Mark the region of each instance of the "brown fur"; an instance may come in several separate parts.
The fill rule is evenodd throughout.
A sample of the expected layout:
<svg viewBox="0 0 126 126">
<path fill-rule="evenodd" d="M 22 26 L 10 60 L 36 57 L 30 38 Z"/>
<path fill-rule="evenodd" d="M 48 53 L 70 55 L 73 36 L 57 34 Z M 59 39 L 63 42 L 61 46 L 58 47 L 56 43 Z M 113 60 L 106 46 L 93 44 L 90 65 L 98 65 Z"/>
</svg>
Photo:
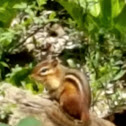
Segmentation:
<svg viewBox="0 0 126 126">
<path fill-rule="evenodd" d="M 81 98 L 79 90 L 76 88 L 72 81 L 65 80 L 64 83 L 64 89 L 61 94 L 60 99 L 60 103 L 62 107 L 67 113 L 73 117 L 76 117 L 74 118 L 79 119 L 85 121 L 89 120 L 89 114 L 88 110 L 89 111 L 87 106 L 86 103 L 84 105 L 84 100 L 85 99 Z"/>
<path fill-rule="evenodd" d="M 40 82 L 45 84 L 45 86 L 48 90 L 50 94 L 51 97 L 57 100 L 58 100 L 63 110 L 70 115 L 75 118 L 78 119 L 85 121 L 88 121 L 89 119 L 89 115 L 90 99 L 90 88 L 86 79 L 86 76 L 81 73 L 80 71 L 72 69 L 67 68 L 60 64 L 59 64 L 57 60 L 51 60 L 49 61 L 45 60 L 40 63 L 35 67 L 31 76 L 36 80 Z M 43 68 L 44 67 L 49 67 L 47 68 L 53 72 L 47 72 L 47 74 L 41 74 L 41 68 Z M 68 77 L 68 75 L 72 75 L 75 79 Z"/>
</svg>

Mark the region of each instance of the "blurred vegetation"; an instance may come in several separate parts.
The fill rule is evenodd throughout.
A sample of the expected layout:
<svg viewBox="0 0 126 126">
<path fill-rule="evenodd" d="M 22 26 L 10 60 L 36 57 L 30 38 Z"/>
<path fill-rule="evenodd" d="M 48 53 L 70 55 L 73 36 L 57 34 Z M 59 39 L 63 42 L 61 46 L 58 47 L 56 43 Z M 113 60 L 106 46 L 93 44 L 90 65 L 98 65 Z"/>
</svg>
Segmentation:
<svg viewBox="0 0 126 126">
<path fill-rule="evenodd" d="M 0 11 L 0 23 L 1 21 L 0 30 L 0 73 L 0 80 L 5 80 L 10 82 L 15 85 L 19 86 L 23 85 L 21 86 L 29 87 L 31 90 L 33 85 L 32 83 L 28 76 L 32 69 L 33 63 L 25 62 L 23 63 L 23 67 L 21 61 L 22 60 L 26 60 L 27 62 L 27 57 L 25 57 L 25 54 L 23 54 L 23 58 L 24 56 L 26 59 L 22 59 L 21 58 L 19 63 L 17 60 L 17 65 L 15 59 L 12 60 L 16 63 L 13 64 L 11 63 L 12 58 L 8 58 L 14 50 L 14 49 L 18 49 L 22 43 L 19 41 L 22 36 L 20 35 L 23 35 L 24 36 L 29 26 L 34 24 L 43 25 L 50 21 L 48 20 L 46 20 L 45 16 L 42 20 L 42 15 L 41 17 L 37 16 L 37 13 L 43 10 L 43 5 L 46 4 L 46 0 L 30 1 L 30 2 L 25 0 L 15 1 L 10 1 L 2 0 L 0 3 L 1 4 Z M 27 20 L 23 20 L 17 24 L 13 26 L 12 26 L 11 22 L 19 15 L 23 14 L 27 16 Z M 7 16 L 4 16 L 8 14 L 11 17 Z M 30 84 L 31 84 L 31 86 L 27 86 Z"/>
<path fill-rule="evenodd" d="M 0 3 L 0 81 L 8 81 L 16 86 L 23 87 L 30 90 L 34 93 L 42 92 L 43 88 L 44 87 L 36 86 L 34 81 L 30 80 L 29 75 L 34 65 L 34 58 L 32 62 L 26 62 L 23 66 L 19 64 L 12 65 L 10 60 L 8 57 L 14 50 L 19 48 L 22 43 L 19 41 L 26 32 L 29 26 L 34 25 L 43 26 L 51 22 L 56 22 L 60 20 L 64 20 L 69 26 L 75 27 L 81 31 L 83 31 L 88 41 L 82 44 L 82 48 L 77 48 L 78 53 L 76 55 L 74 51 L 69 51 L 65 50 L 62 54 L 65 60 L 74 62 L 74 64 L 79 64 L 82 66 L 85 64 L 86 71 L 89 73 L 91 88 L 92 86 L 92 92 L 95 99 L 99 97 L 99 90 L 106 90 L 108 84 L 112 83 L 113 84 L 117 81 L 122 79 L 126 73 L 126 68 L 125 64 L 126 60 L 126 22 L 125 24 L 126 16 L 125 14 L 126 10 L 126 4 L 125 0 L 54 0 L 38 0 L 34 1 L 26 0 L 12 0 L 1 0 Z M 27 19 L 20 22 L 12 27 L 12 22 L 16 17 L 22 14 L 27 15 Z M 111 99 L 113 103 L 115 99 L 116 101 L 120 95 L 119 89 L 115 89 L 117 90 L 112 94 Z M 47 18 L 40 14 L 40 13 L 47 9 L 48 11 L 51 7 L 52 14 L 51 12 Z M 60 16 L 57 15 L 57 10 L 65 13 L 64 15 Z M 71 66 L 70 62 L 67 63 Z M 26 126 L 24 125 L 19 125 L 20 126 Z M 122 104 L 122 102 L 119 103 Z"/>
<path fill-rule="evenodd" d="M 42 126 L 42 123 L 41 122 L 37 120 L 32 117 L 28 117 L 26 118 L 25 118 L 19 121 L 20 122 L 16 125 L 19 126 Z M 2 123 L 0 123 L 0 126 L 9 126 L 9 125 Z"/>
</svg>

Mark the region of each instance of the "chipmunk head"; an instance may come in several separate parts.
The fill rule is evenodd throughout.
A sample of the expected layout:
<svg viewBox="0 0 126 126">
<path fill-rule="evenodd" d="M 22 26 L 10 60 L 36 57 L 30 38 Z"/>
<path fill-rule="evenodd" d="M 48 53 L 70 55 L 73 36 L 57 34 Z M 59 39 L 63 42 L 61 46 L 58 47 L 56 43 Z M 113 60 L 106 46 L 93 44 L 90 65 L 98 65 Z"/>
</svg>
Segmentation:
<svg viewBox="0 0 126 126">
<path fill-rule="evenodd" d="M 46 87 L 50 90 L 52 90 L 58 87 L 59 85 L 59 81 L 57 80 L 58 78 L 58 70 L 59 60 L 56 58 L 52 59 L 47 59 L 43 61 L 36 66 L 35 67 L 33 70 L 33 71 L 31 75 L 32 78 L 40 82 L 41 83 L 45 84 Z"/>
</svg>

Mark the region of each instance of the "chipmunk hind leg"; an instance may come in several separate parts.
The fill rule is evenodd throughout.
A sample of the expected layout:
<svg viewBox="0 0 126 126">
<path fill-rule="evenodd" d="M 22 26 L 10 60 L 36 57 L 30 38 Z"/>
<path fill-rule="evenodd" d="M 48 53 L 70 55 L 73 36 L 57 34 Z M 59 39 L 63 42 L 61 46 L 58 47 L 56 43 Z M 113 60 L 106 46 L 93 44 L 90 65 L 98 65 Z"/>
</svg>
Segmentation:
<svg viewBox="0 0 126 126">
<path fill-rule="evenodd" d="M 81 115 L 81 119 L 82 121 L 86 121 L 90 120 L 90 118 L 89 111 L 87 107 L 83 107 L 82 110 Z"/>
</svg>

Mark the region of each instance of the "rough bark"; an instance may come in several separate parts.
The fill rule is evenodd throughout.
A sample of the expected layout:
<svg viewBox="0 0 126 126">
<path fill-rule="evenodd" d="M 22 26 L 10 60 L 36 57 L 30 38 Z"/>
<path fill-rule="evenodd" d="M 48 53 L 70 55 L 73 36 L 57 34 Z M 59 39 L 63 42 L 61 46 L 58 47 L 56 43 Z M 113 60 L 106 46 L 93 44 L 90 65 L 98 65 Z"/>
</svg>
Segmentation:
<svg viewBox="0 0 126 126">
<path fill-rule="evenodd" d="M 15 104 L 16 106 L 16 108 L 12 109 L 12 113 L 10 116 L 9 120 L 9 124 L 14 126 L 15 125 L 19 122 L 19 120 L 25 117 L 29 116 L 33 116 L 38 119 L 41 120 L 43 125 L 41 126 L 113 126 L 115 125 L 106 120 L 96 117 L 91 114 L 89 122 L 85 122 L 85 123 L 78 120 L 76 120 L 69 116 L 60 108 L 58 103 L 42 96 L 38 95 L 34 95 L 31 93 L 27 91 L 20 89 L 8 84 L 4 84 L 4 85 L 0 87 L 0 90 L 4 90 L 4 94 L 3 98 L 0 99 L 0 106 L 4 106 L 4 104 Z"/>
</svg>

